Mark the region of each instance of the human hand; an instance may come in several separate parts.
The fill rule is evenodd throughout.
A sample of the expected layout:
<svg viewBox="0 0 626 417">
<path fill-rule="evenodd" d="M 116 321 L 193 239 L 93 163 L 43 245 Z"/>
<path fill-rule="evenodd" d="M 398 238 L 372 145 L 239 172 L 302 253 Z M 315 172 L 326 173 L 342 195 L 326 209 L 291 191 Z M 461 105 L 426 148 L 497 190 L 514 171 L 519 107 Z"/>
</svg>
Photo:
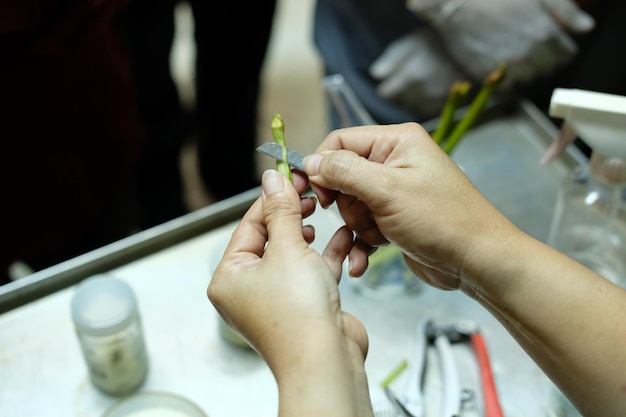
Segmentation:
<svg viewBox="0 0 626 417">
<path fill-rule="evenodd" d="M 377 90 L 380 96 L 390 100 L 417 114 L 427 116 L 433 116 L 440 112 L 446 101 L 450 88 L 455 81 L 465 79 L 465 75 L 457 69 L 455 64 L 443 51 L 444 47 L 433 29 L 426 27 L 408 34 L 396 40 L 389 45 L 370 67 L 370 74 L 375 78 L 381 81 Z"/>
<path fill-rule="evenodd" d="M 372 248 L 390 242 L 400 248 L 411 271 L 418 277 L 437 288 L 454 289 L 462 287 L 464 279 L 471 279 L 469 272 L 479 270 L 472 268 L 491 256 L 490 249 L 517 229 L 479 192 L 454 161 L 433 141 L 425 130 L 415 122 L 396 125 L 355 127 L 331 132 L 314 153 L 305 158 L 304 167 L 312 187 L 324 208 L 335 202 L 347 226 L 356 233 L 357 240 L 349 255 L 351 276 L 361 276 L 367 266 L 367 256 Z"/>
<path fill-rule="evenodd" d="M 289 364 L 300 362 L 303 355 L 322 346 L 345 345 L 343 350 L 353 352 L 353 360 L 362 364 L 368 348 L 367 335 L 363 326 L 357 319 L 341 310 L 338 287 L 342 271 L 342 264 L 352 245 L 353 239 L 351 231 L 344 227 L 335 232 L 321 256 L 308 245 L 314 240 L 314 229 L 308 226 L 303 227 L 303 219 L 312 214 L 315 208 L 316 199 L 299 197 L 307 185 L 305 177 L 294 171 L 294 185 L 276 171 L 270 170 L 264 173 L 262 181 L 262 195 L 249 209 L 234 232 L 207 290 L 208 297 L 225 321 L 243 336 L 266 360 L 276 375 L 290 373 Z M 332 364 L 331 358 L 324 359 Z"/>
<path fill-rule="evenodd" d="M 572 0 L 500 0 L 496 1 L 478 0 L 408 0 L 407 7 L 430 22 L 439 32 L 450 53 L 474 80 L 481 80 L 501 63 L 507 63 L 507 78 L 500 88 L 506 89 L 516 84 L 530 82 L 539 76 L 546 75 L 572 58 L 577 52 L 577 47 L 567 32 L 583 33 L 593 29 L 594 20 Z"/>
</svg>

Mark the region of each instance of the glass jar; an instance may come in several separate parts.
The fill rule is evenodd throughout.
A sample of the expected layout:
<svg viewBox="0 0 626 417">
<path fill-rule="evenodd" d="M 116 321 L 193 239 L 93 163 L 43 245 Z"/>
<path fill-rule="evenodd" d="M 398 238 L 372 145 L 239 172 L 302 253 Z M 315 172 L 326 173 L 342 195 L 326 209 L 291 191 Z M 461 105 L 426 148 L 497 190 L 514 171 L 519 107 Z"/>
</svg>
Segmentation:
<svg viewBox="0 0 626 417">
<path fill-rule="evenodd" d="M 125 281 L 106 275 L 96 275 L 80 283 L 71 303 L 71 312 L 76 332 L 89 373 L 91 382 L 99 389 L 108 394 L 115 395 L 124 395 L 134 391 L 142 384 L 146 377 L 148 369 L 148 360 L 141 322 L 136 298 L 131 288 Z"/>
</svg>

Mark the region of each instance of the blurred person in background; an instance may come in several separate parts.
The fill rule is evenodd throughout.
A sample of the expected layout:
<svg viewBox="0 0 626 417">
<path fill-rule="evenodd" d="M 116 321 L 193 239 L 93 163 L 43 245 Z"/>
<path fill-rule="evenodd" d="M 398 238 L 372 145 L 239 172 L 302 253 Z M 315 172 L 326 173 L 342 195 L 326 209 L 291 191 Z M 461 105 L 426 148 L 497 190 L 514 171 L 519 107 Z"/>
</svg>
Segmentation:
<svg viewBox="0 0 626 417">
<path fill-rule="evenodd" d="M 376 0 L 317 0 L 314 19 L 314 40 L 322 58 L 326 74 L 342 74 L 360 101 L 376 121 L 381 124 L 428 120 L 439 115 L 452 84 L 458 80 L 469 80 L 476 86 L 503 61 L 507 66 L 506 80 L 499 86 L 499 93 L 526 95 L 546 111 L 552 90 L 556 87 L 574 87 L 620 94 L 624 93 L 626 68 L 626 16 L 624 3 L 616 0 L 444 0 L 398 0 L 387 2 Z M 336 118 L 331 111 L 331 128 L 337 128 Z"/>
<path fill-rule="evenodd" d="M 137 98 L 145 128 L 145 135 L 137 173 L 137 182 L 142 228 L 151 227 L 186 213 L 189 209 L 185 201 L 185 192 L 179 165 L 181 147 L 192 135 L 196 142 L 199 173 L 209 198 L 213 201 L 224 199 L 259 185 L 255 156 L 258 108 L 261 74 L 271 33 L 276 0 L 244 3 L 188 0 L 193 14 L 194 36 L 196 50 L 195 73 L 195 106 L 191 115 L 183 108 L 170 69 L 170 56 L 175 30 L 175 9 L 179 0 L 131 0 L 120 21 L 129 47 Z M 222 21 L 242 33 L 224 32 Z M 224 166 L 230 167 L 226 176 L 223 170 Z"/>
<path fill-rule="evenodd" d="M 125 0 L 84 1 L 6 0 L 0 3 L 0 111 L 2 123 L 3 150 L 0 154 L 0 188 L 3 194 L 0 216 L 0 282 L 5 283 L 12 279 L 8 269 L 17 262 L 24 262 L 32 270 L 42 269 L 129 235 L 136 230 L 131 183 L 132 170 L 140 147 L 141 125 L 132 92 L 130 69 L 112 22 L 125 4 Z"/>
</svg>

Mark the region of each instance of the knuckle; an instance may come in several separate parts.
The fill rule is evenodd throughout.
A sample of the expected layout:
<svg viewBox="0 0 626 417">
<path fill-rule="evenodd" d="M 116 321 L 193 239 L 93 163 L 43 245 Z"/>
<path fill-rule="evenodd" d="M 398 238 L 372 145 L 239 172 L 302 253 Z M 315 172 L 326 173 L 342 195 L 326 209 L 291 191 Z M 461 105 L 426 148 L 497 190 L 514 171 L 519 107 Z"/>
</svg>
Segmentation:
<svg viewBox="0 0 626 417">
<path fill-rule="evenodd" d="M 279 198 L 281 199 L 272 199 L 266 203 L 265 209 L 265 214 L 266 222 L 270 223 L 269 222 L 275 219 L 291 215 L 299 214 L 301 209 L 298 205 L 298 207 L 294 206 L 291 202 L 285 199 Z"/>
<path fill-rule="evenodd" d="M 329 177 L 334 179 L 339 186 L 346 184 L 349 178 L 357 173 L 358 169 L 355 165 L 355 161 L 354 154 L 349 151 L 337 151 L 332 154 L 325 165 L 326 170 Z"/>
</svg>

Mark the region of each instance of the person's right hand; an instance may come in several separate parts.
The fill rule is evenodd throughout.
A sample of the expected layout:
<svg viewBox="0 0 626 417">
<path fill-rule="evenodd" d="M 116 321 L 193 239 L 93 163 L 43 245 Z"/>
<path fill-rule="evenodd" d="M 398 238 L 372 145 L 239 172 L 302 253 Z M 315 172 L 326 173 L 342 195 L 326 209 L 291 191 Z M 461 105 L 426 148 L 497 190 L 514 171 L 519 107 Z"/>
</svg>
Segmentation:
<svg viewBox="0 0 626 417">
<path fill-rule="evenodd" d="M 501 63 L 507 63 L 507 77 L 500 88 L 506 88 L 515 84 L 531 82 L 539 76 L 547 75 L 559 66 L 569 61 L 577 52 L 577 47 L 568 33 L 582 33 L 590 31 L 594 25 L 594 20 L 571 0 L 409 0 L 406 6 L 419 16 L 426 19 L 438 30 L 451 54 L 464 69 L 476 80 L 482 80 Z"/>
<path fill-rule="evenodd" d="M 455 62 L 447 56 L 439 38 L 432 28 L 425 27 L 410 33 L 390 43 L 380 56 L 374 61 L 369 70 L 371 75 L 381 81 L 376 90 L 379 95 L 396 103 L 415 113 L 427 117 L 435 116 L 442 110 L 449 93 L 451 87 L 455 82 L 466 78 L 462 71 L 457 68 Z"/>
<path fill-rule="evenodd" d="M 443 289 L 460 289 L 492 313 L 583 415 L 622 417 L 626 408 L 626 398 L 622 390 L 626 365 L 623 347 L 626 343 L 626 326 L 623 319 L 626 291 L 574 260 L 518 229 L 487 201 L 450 157 L 440 148 L 417 123 L 395 125 L 354 127 L 331 132 L 314 153 L 304 159 L 304 168 L 321 205 L 326 207 L 335 201 L 346 223 L 363 242 L 352 247 L 362 261 L 369 247 L 391 242 L 401 249 L 408 265 L 416 276 L 433 286 Z M 355 262 L 352 251 L 349 255 L 351 276 L 359 276 L 368 264 Z"/>
<path fill-rule="evenodd" d="M 351 276 L 361 276 L 367 266 L 367 255 L 372 248 L 391 242 L 404 253 L 407 264 L 414 274 L 431 285 L 444 289 L 456 289 L 461 287 L 472 266 L 490 256 L 493 246 L 507 240 L 517 229 L 479 192 L 454 161 L 435 143 L 421 126 L 414 122 L 396 125 L 355 127 L 331 132 L 318 148 L 316 153 L 305 158 L 304 167 L 312 187 L 323 207 L 336 203 L 348 227 L 356 233 L 357 241 L 349 256 Z"/>
</svg>

